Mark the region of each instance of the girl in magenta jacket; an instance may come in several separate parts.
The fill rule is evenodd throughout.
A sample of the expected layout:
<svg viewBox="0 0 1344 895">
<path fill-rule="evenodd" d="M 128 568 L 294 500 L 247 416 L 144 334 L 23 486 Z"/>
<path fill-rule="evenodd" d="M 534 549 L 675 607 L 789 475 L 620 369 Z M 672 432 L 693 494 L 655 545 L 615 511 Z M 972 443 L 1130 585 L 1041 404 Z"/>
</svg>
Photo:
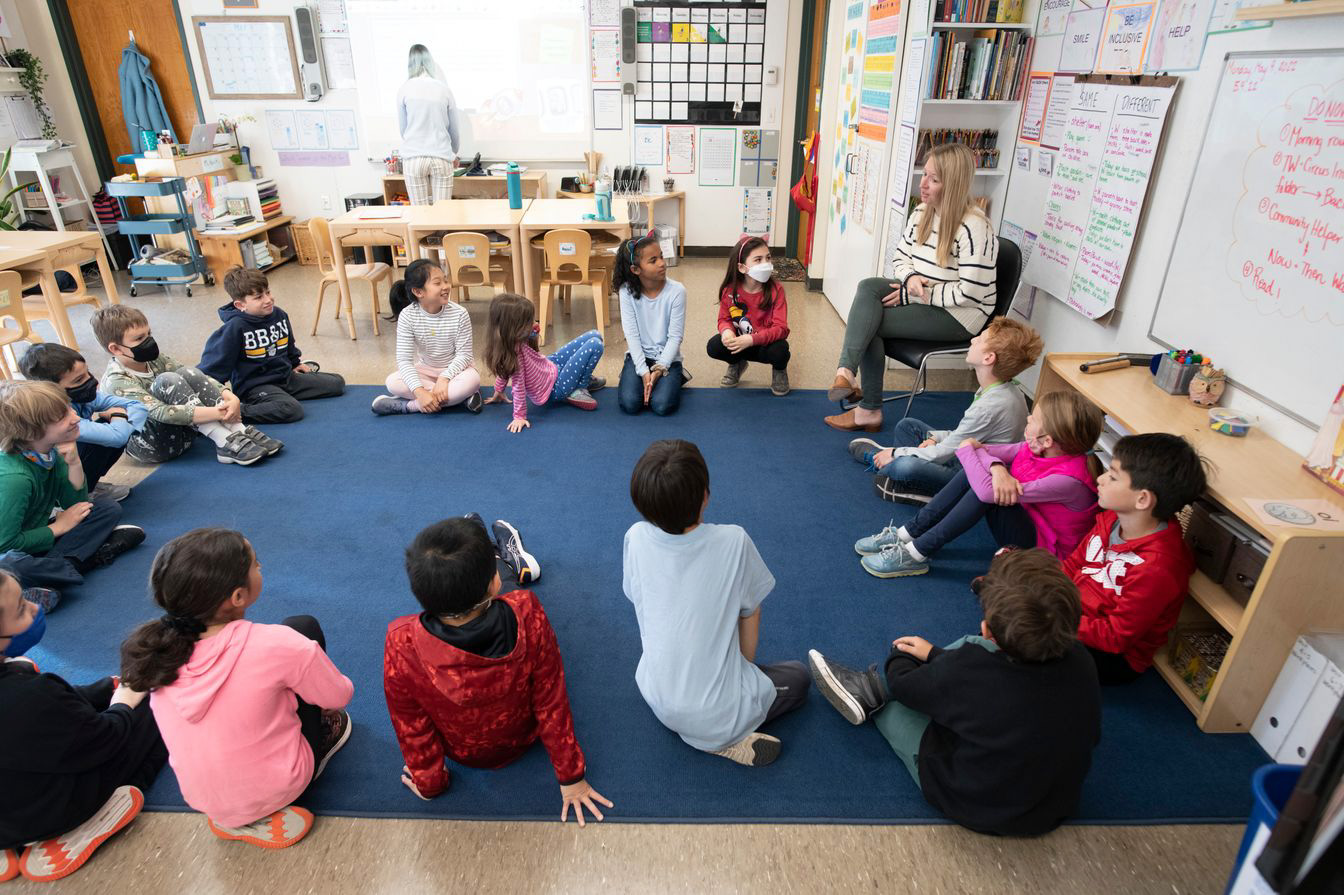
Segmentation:
<svg viewBox="0 0 1344 895">
<path fill-rule="evenodd" d="M 720 291 L 717 330 L 706 346 L 709 357 L 728 363 L 728 369 L 721 381 L 721 387 L 735 387 L 751 361 L 770 365 L 772 369 L 772 393 L 780 397 L 790 391 L 787 368 L 790 358 L 786 295 L 782 285 L 774 279 L 769 246 L 761 237 L 750 237 L 742 240 L 733 250 Z"/>
</svg>

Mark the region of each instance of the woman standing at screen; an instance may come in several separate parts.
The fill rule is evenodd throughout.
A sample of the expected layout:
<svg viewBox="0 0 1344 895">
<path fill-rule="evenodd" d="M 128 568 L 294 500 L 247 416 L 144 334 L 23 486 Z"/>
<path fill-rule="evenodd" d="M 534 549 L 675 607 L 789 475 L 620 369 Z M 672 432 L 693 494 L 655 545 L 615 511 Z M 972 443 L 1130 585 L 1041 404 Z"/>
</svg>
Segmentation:
<svg viewBox="0 0 1344 895">
<path fill-rule="evenodd" d="M 447 85 L 436 76 L 437 69 L 430 53 L 423 44 L 414 44 L 408 52 L 408 79 L 398 92 L 397 110 L 401 142 L 400 153 L 409 200 L 412 205 L 423 205 L 452 197 L 453 171 L 457 161 L 459 144 L 458 109 Z"/>
</svg>

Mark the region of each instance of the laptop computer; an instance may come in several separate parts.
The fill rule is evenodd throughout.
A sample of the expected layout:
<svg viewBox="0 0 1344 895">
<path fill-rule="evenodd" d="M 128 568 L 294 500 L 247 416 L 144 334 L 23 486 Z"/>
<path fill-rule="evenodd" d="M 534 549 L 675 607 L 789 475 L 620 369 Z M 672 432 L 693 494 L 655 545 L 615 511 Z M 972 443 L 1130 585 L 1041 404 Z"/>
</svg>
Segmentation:
<svg viewBox="0 0 1344 895">
<path fill-rule="evenodd" d="M 213 149 L 215 136 L 218 128 L 218 122 L 210 122 L 193 126 L 191 138 L 187 148 L 187 155 L 207 152 Z"/>
</svg>

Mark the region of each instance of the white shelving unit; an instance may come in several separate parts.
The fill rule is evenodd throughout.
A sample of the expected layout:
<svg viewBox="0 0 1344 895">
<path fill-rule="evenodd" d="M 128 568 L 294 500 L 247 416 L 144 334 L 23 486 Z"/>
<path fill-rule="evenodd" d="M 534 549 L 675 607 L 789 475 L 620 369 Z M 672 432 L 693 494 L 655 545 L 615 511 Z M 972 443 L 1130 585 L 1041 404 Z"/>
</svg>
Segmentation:
<svg viewBox="0 0 1344 895">
<path fill-rule="evenodd" d="M 72 208 L 81 208 L 91 227 L 100 234 L 110 262 L 115 266 L 114 255 L 81 176 L 70 145 L 47 150 L 24 149 L 17 146 L 12 149 L 10 167 L 8 174 L 10 188 L 36 180 L 45 201 L 43 206 L 28 206 L 24 200 L 28 193 L 22 192 L 15 195 L 15 205 L 23 222 L 37 215 L 40 222 L 47 223 L 46 217 L 59 232 L 67 230 L 65 212 Z M 60 179 L 62 188 L 68 195 L 67 199 L 58 201 L 52 182 L 53 174 Z M 72 187 L 77 187 L 78 193 L 73 192 Z"/>
</svg>

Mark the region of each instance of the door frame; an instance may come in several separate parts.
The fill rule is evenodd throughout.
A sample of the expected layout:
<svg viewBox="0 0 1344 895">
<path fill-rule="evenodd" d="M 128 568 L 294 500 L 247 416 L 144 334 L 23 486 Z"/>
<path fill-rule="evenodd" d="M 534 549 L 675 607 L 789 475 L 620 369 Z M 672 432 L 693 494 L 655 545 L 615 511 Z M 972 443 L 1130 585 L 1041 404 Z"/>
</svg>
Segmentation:
<svg viewBox="0 0 1344 895">
<path fill-rule="evenodd" d="M 822 90 L 824 82 L 824 66 L 827 44 L 827 23 L 829 15 L 830 0 L 803 0 L 802 23 L 800 37 L 800 50 L 794 118 L 794 137 L 791 148 L 792 162 L 789 170 L 801 178 L 806 166 L 805 153 L 802 144 L 808 135 L 806 123 L 810 116 L 813 103 L 818 103 L 817 114 L 820 114 L 818 91 Z M 794 259 L 798 254 L 801 231 L 800 210 L 789 200 L 781 199 L 788 202 L 786 255 Z M 814 84 L 811 76 L 815 61 L 817 76 Z M 791 189 L 792 184 L 781 184 L 785 194 Z M 815 213 L 812 225 L 815 231 Z"/>
</svg>

